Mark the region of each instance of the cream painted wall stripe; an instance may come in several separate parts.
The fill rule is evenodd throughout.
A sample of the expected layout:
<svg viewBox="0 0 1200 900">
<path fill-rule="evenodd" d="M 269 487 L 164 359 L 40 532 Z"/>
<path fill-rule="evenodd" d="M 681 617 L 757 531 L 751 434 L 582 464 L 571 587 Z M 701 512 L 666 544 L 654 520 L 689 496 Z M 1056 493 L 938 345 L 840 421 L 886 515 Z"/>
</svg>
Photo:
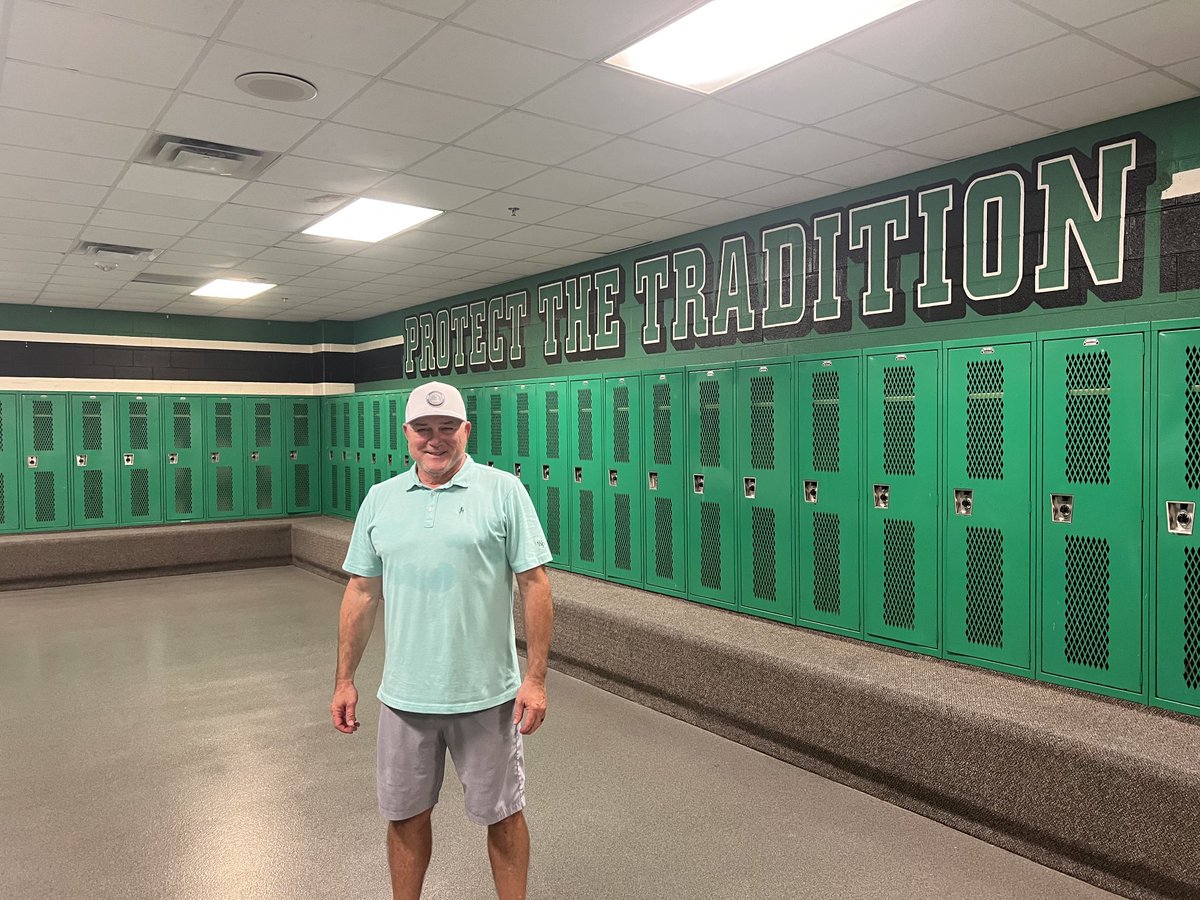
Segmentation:
<svg viewBox="0 0 1200 900">
<path fill-rule="evenodd" d="M 77 393 L 132 393 L 186 395 L 223 395 L 321 396 L 353 393 L 356 385 L 348 383 L 324 383 L 316 384 L 151 380 L 123 379 L 92 379 L 0 377 L 0 391 L 18 391 L 26 393 L 72 392 Z"/>
<path fill-rule="evenodd" d="M 178 339 L 159 337 L 7 331 L 0 330 L 0 341 L 24 341 L 42 343 L 61 343 L 167 349 L 201 349 L 307 353 L 334 352 L 351 353 L 402 345 L 404 341 L 403 335 L 357 345 L 351 344 L 323 343 L 310 345 L 208 340 Z"/>
</svg>

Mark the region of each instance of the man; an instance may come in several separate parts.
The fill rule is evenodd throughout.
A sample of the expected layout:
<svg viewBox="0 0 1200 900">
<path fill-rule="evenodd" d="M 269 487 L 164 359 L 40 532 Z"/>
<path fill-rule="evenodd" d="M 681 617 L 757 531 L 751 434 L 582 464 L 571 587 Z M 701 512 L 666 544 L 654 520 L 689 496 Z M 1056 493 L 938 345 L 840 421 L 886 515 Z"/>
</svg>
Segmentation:
<svg viewBox="0 0 1200 900">
<path fill-rule="evenodd" d="M 386 648 L 378 737 L 378 794 L 381 813 L 389 821 L 387 843 L 394 900 L 419 899 L 432 848 L 431 812 L 438 799 L 447 748 L 464 787 L 467 816 L 488 829 L 487 846 L 497 893 L 501 900 L 525 898 L 530 840 L 524 816 L 523 736 L 535 732 L 546 715 L 545 679 L 552 626 L 552 599 L 545 564 L 552 557 L 526 490 L 514 476 L 473 462 L 465 451 L 471 428 L 460 393 L 449 384 L 430 382 L 415 389 L 407 402 L 404 430 L 415 467 L 370 489 L 358 514 L 344 567 L 351 576 L 341 603 L 336 681 L 331 708 L 334 727 L 350 735 L 358 729 L 354 675 L 383 602 Z M 528 672 L 521 680 L 515 650 L 511 597 L 514 574 L 525 609 Z"/>
</svg>

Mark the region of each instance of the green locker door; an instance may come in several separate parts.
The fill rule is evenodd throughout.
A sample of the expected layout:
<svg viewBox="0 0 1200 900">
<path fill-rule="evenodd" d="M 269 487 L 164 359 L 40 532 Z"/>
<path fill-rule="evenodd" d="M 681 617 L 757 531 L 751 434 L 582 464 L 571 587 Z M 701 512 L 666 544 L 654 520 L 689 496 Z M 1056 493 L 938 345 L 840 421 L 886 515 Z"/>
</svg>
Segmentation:
<svg viewBox="0 0 1200 900">
<path fill-rule="evenodd" d="M 204 403 L 201 397 L 168 396 L 163 398 L 163 416 L 161 436 L 162 487 L 164 498 L 164 519 L 169 522 L 197 520 L 204 518 L 204 474 L 210 463 L 206 463 L 203 444 Z"/>
<path fill-rule="evenodd" d="M 370 454 L 373 443 L 374 431 L 369 415 L 370 401 L 366 396 L 356 395 L 352 400 L 352 420 L 354 425 L 353 438 L 353 503 L 351 514 L 356 515 L 369 488 L 372 484 Z"/>
<path fill-rule="evenodd" d="M 648 590 L 684 597 L 687 587 L 687 489 L 685 397 L 684 374 L 679 371 L 643 375 L 643 414 L 641 432 L 644 465 L 639 477 L 645 500 L 644 555 L 644 582 Z"/>
<path fill-rule="evenodd" d="M 946 352 L 946 475 L 941 498 L 945 527 L 943 626 L 946 656 L 1026 673 L 1031 672 L 1032 566 L 1032 346 L 1027 341 L 951 349 Z"/>
<path fill-rule="evenodd" d="M 569 494 L 568 541 L 572 558 L 571 571 L 602 577 L 604 572 L 603 492 L 601 422 L 603 379 L 570 379 L 569 392 L 574 413 L 569 420 Z"/>
<path fill-rule="evenodd" d="M 567 536 L 569 468 L 568 437 L 568 421 L 570 410 L 568 383 L 564 381 L 552 381 L 539 385 L 540 401 L 538 407 L 542 415 L 544 442 L 540 459 L 540 474 L 544 509 L 540 510 L 543 526 L 553 558 L 551 565 L 566 569 L 571 568 L 573 561 L 570 543 Z"/>
<path fill-rule="evenodd" d="M 163 521 L 163 498 L 162 491 L 163 473 L 161 443 L 160 397 L 156 395 L 124 395 L 117 396 L 119 508 L 119 520 L 122 525 L 158 523 Z"/>
<path fill-rule="evenodd" d="M 281 398 L 250 397 L 244 399 L 245 431 L 246 496 L 244 508 L 246 516 L 280 516 L 286 512 L 286 498 L 284 462 L 285 456 Z"/>
<path fill-rule="evenodd" d="M 1142 495 L 1144 438 L 1144 335 L 1134 334 L 1048 339 L 1043 345 L 1042 445 L 1043 449 L 1041 562 L 1041 674 L 1048 679 L 1106 693 L 1145 695 Z"/>
<path fill-rule="evenodd" d="M 799 499 L 797 547 L 798 563 L 798 623 L 821 630 L 858 635 L 862 633 L 860 578 L 860 384 L 861 360 L 857 357 L 799 360 L 796 366 L 797 462 L 795 491 Z"/>
<path fill-rule="evenodd" d="M 536 383 L 516 383 L 512 389 L 514 401 L 515 421 L 513 452 L 513 472 L 523 484 L 541 518 L 544 522 L 541 480 L 538 476 L 539 448 L 543 442 L 541 434 L 541 419 L 536 415 L 539 396 Z"/>
<path fill-rule="evenodd" d="M 490 445 L 490 419 L 486 417 L 481 417 L 481 408 L 480 397 L 483 389 L 477 388 L 467 388 L 461 391 L 464 401 L 467 418 L 472 427 L 467 444 L 467 454 L 476 462 L 482 465 L 486 465 L 486 454 Z"/>
<path fill-rule="evenodd" d="M 1158 335 L 1158 438 L 1156 501 L 1152 509 L 1157 544 L 1156 589 L 1153 624 L 1155 641 L 1153 703 L 1180 711 L 1200 713 L 1200 529 L 1195 526 L 1196 505 L 1200 500 L 1200 329 L 1167 331 Z"/>
<path fill-rule="evenodd" d="M 514 450 L 515 428 L 514 395 L 511 385 L 494 385 L 485 389 L 481 396 L 481 402 L 486 403 L 486 412 L 489 422 L 488 432 L 489 444 L 484 449 L 486 457 L 486 464 L 513 474 L 515 455 Z"/>
<path fill-rule="evenodd" d="M 113 395 L 72 394 L 69 401 L 72 455 L 71 475 L 72 495 L 72 526 L 76 528 L 116 525 L 117 520 L 117 499 L 119 491 L 116 469 L 116 447 L 117 443 L 115 399 Z"/>
<path fill-rule="evenodd" d="M 248 458 L 245 447 L 243 413 L 243 400 L 239 397 L 206 397 L 204 401 L 205 428 L 204 433 L 207 458 L 207 474 L 205 478 L 205 514 L 208 519 L 226 519 L 243 517 L 245 510 L 245 487 Z"/>
<path fill-rule="evenodd" d="M 285 464 L 286 512 L 290 514 L 319 512 L 322 495 L 320 487 L 320 442 L 319 401 L 314 398 L 302 397 L 288 397 L 281 401 L 284 408 L 285 436 L 290 442 L 286 452 Z"/>
<path fill-rule="evenodd" d="M 640 428 L 643 417 L 641 406 L 641 379 L 637 376 L 608 376 L 603 381 L 602 443 L 603 453 L 602 485 L 605 556 L 603 561 L 607 579 L 640 587 L 643 582 L 643 560 L 644 520 Z"/>
<path fill-rule="evenodd" d="M 863 497 L 866 537 L 864 596 L 866 635 L 871 638 L 913 649 L 937 651 L 939 630 L 938 592 L 939 574 L 937 497 L 939 426 L 938 350 L 915 350 L 871 355 L 867 363 L 866 410 L 867 469 Z"/>
<path fill-rule="evenodd" d="M 688 544 L 691 549 L 688 565 L 688 596 L 695 601 L 731 609 L 737 606 L 738 575 L 734 533 L 736 509 L 733 483 L 735 475 L 734 412 L 735 402 L 733 369 L 720 369 L 688 371 L 688 408 L 689 418 L 687 490 L 689 495 L 688 516 Z"/>
<path fill-rule="evenodd" d="M 70 482 L 67 396 L 63 394 L 22 394 L 21 399 L 22 486 L 21 509 L 24 530 L 67 529 L 70 525 Z"/>
<path fill-rule="evenodd" d="M 737 543 L 739 582 L 739 609 L 761 617 L 788 622 L 795 622 L 793 546 L 795 542 L 793 523 L 792 376 L 792 362 L 782 361 L 776 363 L 739 365 L 735 371 L 737 460 L 734 490 L 737 497 Z"/>
<path fill-rule="evenodd" d="M 368 404 L 369 408 L 370 438 L 364 459 L 367 466 L 367 488 L 380 483 L 388 477 L 386 444 L 387 436 L 386 430 L 387 422 L 387 397 L 381 393 L 370 397 Z"/>
<path fill-rule="evenodd" d="M 0 533 L 14 532 L 20 529 L 19 508 L 18 497 L 20 492 L 19 479 L 20 448 L 18 444 L 17 411 L 17 396 L 13 394 L 0 394 Z"/>
<path fill-rule="evenodd" d="M 412 466 L 407 450 L 407 441 L 402 428 L 404 419 L 408 392 L 391 392 L 385 395 L 384 407 L 386 424 L 384 447 L 385 476 L 388 478 L 395 477 Z"/>
<path fill-rule="evenodd" d="M 322 435 L 321 456 L 323 466 L 322 489 L 322 512 L 327 515 L 337 515 L 340 511 L 340 469 L 341 465 L 339 436 L 341 431 L 337 426 L 337 402 L 330 398 L 322 398 L 321 403 L 321 431 Z"/>
<path fill-rule="evenodd" d="M 356 513 L 355 494 L 357 487 L 357 452 L 355 448 L 357 432 L 353 429 L 354 417 L 352 416 L 353 398 L 349 396 L 342 399 L 339 405 L 340 411 L 338 416 L 341 426 L 341 492 L 340 515 L 352 519 Z"/>
</svg>

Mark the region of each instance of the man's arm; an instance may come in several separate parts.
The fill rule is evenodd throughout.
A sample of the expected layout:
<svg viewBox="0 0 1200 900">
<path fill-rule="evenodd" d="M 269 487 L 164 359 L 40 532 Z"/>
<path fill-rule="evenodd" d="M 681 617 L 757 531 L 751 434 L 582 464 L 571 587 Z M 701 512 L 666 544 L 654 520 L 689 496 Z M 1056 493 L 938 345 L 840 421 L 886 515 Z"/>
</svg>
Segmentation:
<svg viewBox="0 0 1200 900">
<path fill-rule="evenodd" d="M 372 631 L 375 619 L 382 597 L 382 577 L 371 578 L 352 575 L 345 589 L 340 610 L 337 665 L 331 711 L 334 727 L 344 733 L 353 734 L 360 726 L 356 716 L 358 694 L 353 679 Z"/>
<path fill-rule="evenodd" d="M 547 703 L 545 684 L 553 626 L 553 608 L 549 578 L 544 566 L 538 566 L 516 575 L 520 595 L 524 605 L 524 621 L 527 650 L 527 671 L 515 701 L 514 724 L 521 722 L 521 734 L 531 734 L 541 725 L 546 715 Z"/>
</svg>

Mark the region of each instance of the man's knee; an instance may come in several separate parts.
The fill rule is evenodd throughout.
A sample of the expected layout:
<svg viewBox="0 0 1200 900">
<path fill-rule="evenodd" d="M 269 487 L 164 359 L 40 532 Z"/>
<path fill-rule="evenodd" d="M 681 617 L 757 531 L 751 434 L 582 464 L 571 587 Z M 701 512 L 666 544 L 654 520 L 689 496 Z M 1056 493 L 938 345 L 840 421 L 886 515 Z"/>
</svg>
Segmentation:
<svg viewBox="0 0 1200 900">
<path fill-rule="evenodd" d="M 390 829 L 397 831 L 406 831 L 421 828 L 430 823 L 433 808 L 432 806 L 427 809 L 413 816 L 400 820 L 390 820 L 388 824 Z"/>
</svg>

